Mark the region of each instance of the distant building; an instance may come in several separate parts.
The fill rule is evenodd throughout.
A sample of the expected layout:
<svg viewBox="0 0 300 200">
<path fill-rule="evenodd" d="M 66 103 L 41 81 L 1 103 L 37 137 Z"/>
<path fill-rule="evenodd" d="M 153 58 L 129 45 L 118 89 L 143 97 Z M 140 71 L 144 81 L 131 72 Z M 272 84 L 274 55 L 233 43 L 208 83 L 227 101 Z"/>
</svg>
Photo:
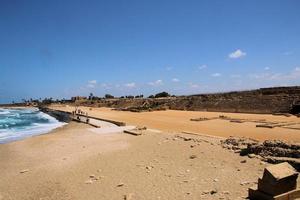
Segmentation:
<svg viewBox="0 0 300 200">
<path fill-rule="evenodd" d="M 71 100 L 74 102 L 80 100 L 86 100 L 87 98 L 88 97 L 80 96 L 74 96 L 76 97 L 71 97 Z"/>
</svg>

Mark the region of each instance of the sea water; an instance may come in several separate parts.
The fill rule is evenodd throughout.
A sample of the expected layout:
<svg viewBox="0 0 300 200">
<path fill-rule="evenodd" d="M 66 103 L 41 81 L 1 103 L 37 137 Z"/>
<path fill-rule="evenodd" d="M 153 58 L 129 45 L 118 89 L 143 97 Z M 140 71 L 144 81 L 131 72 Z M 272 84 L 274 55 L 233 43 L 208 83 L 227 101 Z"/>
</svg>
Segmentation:
<svg viewBox="0 0 300 200">
<path fill-rule="evenodd" d="M 46 133 L 52 130 L 61 126 L 65 125 L 67 123 L 60 122 L 54 118 L 40 111 L 36 108 L 28 108 L 24 109 L 18 108 L 0 108 L 0 143 L 7 143 L 13 141 L 20 140 L 29 137 Z"/>
</svg>

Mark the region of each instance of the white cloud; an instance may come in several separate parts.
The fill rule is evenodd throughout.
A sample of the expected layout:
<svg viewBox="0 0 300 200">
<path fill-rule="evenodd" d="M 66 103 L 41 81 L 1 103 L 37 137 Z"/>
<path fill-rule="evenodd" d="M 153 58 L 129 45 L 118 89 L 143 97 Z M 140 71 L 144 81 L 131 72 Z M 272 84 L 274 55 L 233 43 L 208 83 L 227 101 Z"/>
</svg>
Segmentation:
<svg viewBox="0 0 300 200">
<path fill-rule="evenodd" d="M 288 73 L 270 73 L 272 72 L 257 74 L 250 74 L 249 77 L 253 79 L 262 80 L 268 80 L 268 81 L 272 80 L 277 81 L 286 81 L 298 79 L 300 78 L 300 67 L 297 67 Z"/>
<path fill-rule="evenodd" d="M 220 77 L 222 75 L 219 73 L 215 73 L 210 75 L 213 77 Z"/>
<path fill-rule="evenodd" d="M 266 70 L 266 71 L 270 70 L 270 67 L 265 67 L 264 70 Z"/>
<path fill-rule="evenodd" d="M 161 80 L 157 80 L 153 82 L 152 82 L 147 83 L 152 86 L 158 86 L 163 85 L 163 81 Z"/>
<path fill-rule="evenodd" d="M 90 88 L 95 88 L 95 85 L 91 84 L 88 84 L 87 87 Z"/>
<path fill-rule="evenodd" d="M 100 87 L 106 90 L 109 89 L 113 88 L 114 86 L 111 84 L 104 83 L 100 84 Z"/>
<path fill-rule="evenodd" d="M 236 59 L 241 58 L 245 56 L 246 56 L 246 52 L 241 51 L 243 50 L 238 49 L 237 50 L 229 54 L 228 57 L 232 59 Z"/>
<path fill-rule="evenodd" d="M 194 83 L 190 84 L 190 87 L 193 88 L 197 88 L 201 87 L 197 84 L 192 84 Z"/>
<path fill-rule="evenodd" d="M 174 78 L 173 77 L 172 82 L 179 82 L 180 80 L 176 78 Z"/>
<path fill-rule="evenodd" d="M 91 80 L 87 82 L 90 84 L 97 84 L 97 80 Z"/>
<path fill-rule="evenodd" d="M 129 83 L 126 83 L 125 86 L 129 88 L 133 88 L 136 87 L 136 84 L 133 82 Z"/>
<path fill-rule="evenodd" d="M 90 88 L 95 88 L 96 84 L 97 84 L 97 80 L 92 80 L 88 81 L 87 87 Z"/>
<path fill-rule="evenodd" d="M 282 79 L 280 78 L 284 76 L 280 73 L 262 73 L 260 74 L 250 74 L 249 77 L 253 79 L 269 80 L 273 80 L 280 79 Z"/>
<path fill-rule="evenodd" d="M 198 67 L 199 70 L 203 70 L 203 69 L 207 68 L 207 64 L 206 66 L 205 64 Z"/>
</svg>

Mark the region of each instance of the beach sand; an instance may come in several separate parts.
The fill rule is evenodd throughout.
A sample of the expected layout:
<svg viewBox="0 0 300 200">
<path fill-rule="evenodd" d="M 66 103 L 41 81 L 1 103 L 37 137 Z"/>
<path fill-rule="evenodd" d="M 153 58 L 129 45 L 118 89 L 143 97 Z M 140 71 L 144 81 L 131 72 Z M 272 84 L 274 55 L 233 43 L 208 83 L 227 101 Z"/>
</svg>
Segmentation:
<svg viewBox="0 0 300 200">
<path fill-rule="evenodd" d="M 159 131 L 149 129 L 140 136 L 134 136 L 122 133 L 98 134 L 91 126 L 80 123 L 72 122 L 49 133 L 6 144 L 0 144 L 0 200 L 71 200 L 142 199 L 150 200 L 157 199 L 245 199 L 249 187 L 256 185 L 258 178 L 262 176 L 263 170 L 268 165 L 256 158 L 242 157 L 220 146 L 220 137 L 182 134 L 181 131 L 190 131 L 220 136 L 236 135 L 253 137 L 261 139 L 268 138 L 276 138 L 292 140 L 299 140 L 299 132 L 282 128 L 268 129 L 258 129 L 251 123 L 239 124 L 221 120 L 198 122 L 191 122 L 189 118 L 217 116 L 224 113 L 195 112 L 183 111 L 166 111 L 139 113 L 112 111 L 107 108 L 93 108 L 90 112 L 89 108 L 81 108 L 91 115 L 114 120 L 124 121 L 130 125 L 146 126 L 150 128 L 163 130 Z M 267 115 L 250 115 L 225 113 L 226 116 L 254 118 L 267 118 L 271 120 L 298 120 L 298 118 Z M 72 111 L 72 107 L 54 107 L 58 109 Z M 177 136 L 192 137 L 192 140 L 185 140 Z"/>
<path fill-rule="evenodd" d="M 49 200 L 67 200 L 132 199 L 235 199 L 245 199 L 248 187 L 255 185 L 258 177 L 262 176 L 262 170 L 267 165 L 255 158 L 242 157 L 222 148 L 219 144 L 219 139 L 200 136 L 188 136 L 198 139 L 198 141 L 185 141 L 177 137 L 172 133 L 163 133 L 147 131 L 141 136 L 134 136 L 126 134 L 98 134 L 92 133 L 88 125 L 71 122 L 71 123 L 48 134 L 37 136 L 20 141 L 0 145 L 0 198 L 7 200 L 34 200 L 38 199 Z M 245 164 L 240 162 L 246 160 Z"/>
<path fill-rule="evenodd" d="M 300 130 L 288 129 L 277 127 L 272 129 L 268 128 L 257 128 L 255 123 L 250 122 L 240 123 L 233 123 L 226 120 L 221 120 L 221 119 L 198 122 L 190 121 L 191 118 L 208 117 L 206 118 L 217 117 L 223 115 L 234 118 L 251 119 L 264 119 L 268 121 L 277 122 L 287 121 L 292 122 L 300 123 L 300 118 L 293 116 L 288 117 L 282 116 L 278 116 L 267 114 L 252 114 L 232 113 L 210 112 L 188 111 L 178 111 L 174 110 L 158 111 L 137 113 L 125 111 L 116 111 L 109 108 L 92 108 L 92 110 L 88 107 L 78 107 L 82 110 L 86 112 L 91 116 L 125 122 L 129 125 L 137 125 L 162 130 L 166 132 L 178 132 L 185 131 L 211 135 L 224 137 L 235 136 L 243 137 L 244 136 L 263 141 L 270 139 L 277 139 L 296 142 L 300 142 Z M 69 106 L 54 105 L 49 108 L 66 111 L 73 111 L 75 107 Z"/>
</svg>

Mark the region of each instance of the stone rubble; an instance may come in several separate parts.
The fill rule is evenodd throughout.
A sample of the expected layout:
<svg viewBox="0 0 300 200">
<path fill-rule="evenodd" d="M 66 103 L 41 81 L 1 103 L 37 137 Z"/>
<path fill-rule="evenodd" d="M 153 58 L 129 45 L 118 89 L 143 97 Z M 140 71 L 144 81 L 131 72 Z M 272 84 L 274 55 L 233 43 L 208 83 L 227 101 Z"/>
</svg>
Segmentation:
<svg viewBox="0 0 300 200">
<path fill-rule="evenodd" d="M 299 171 L 300 169 L 300 144 L 290 143 L 278 140 L 267 140 L 263 142 L 259 142 L 259 141 L 247 138 L 231 137 L 221 141 L 221 146 L 229 150 L 233 150 L 235 153 L 239 153 L 242 157 L 247 155 L 250 158 L 258 158 L 265 162 L 274 163 L 288 162 L 293 166 Z"/>
</svg>

